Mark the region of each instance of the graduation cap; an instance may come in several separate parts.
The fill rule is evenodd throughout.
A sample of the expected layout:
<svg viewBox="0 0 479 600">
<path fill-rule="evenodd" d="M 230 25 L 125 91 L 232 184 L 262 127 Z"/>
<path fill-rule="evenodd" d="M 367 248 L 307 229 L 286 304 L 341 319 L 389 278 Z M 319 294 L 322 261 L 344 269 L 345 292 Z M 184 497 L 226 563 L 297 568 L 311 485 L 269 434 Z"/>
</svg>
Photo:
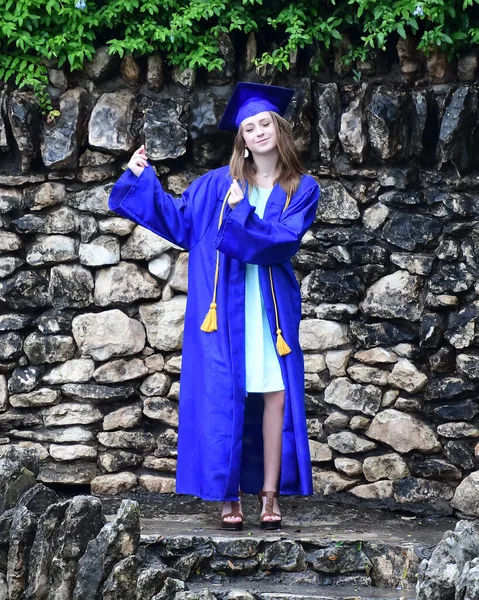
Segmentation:
<svg viewBox="0 0 479 600">
<path fill-rule="evenodd" d="M 234 91 L 230 99 L 220 122 L 218 128 L 224 130 L 237 130 L 243 120 L 265 111 L 273 111 L 283 116 L 291 99 L 294 94 L 294 90 L 289 88 L 245 82 L 239 82 L 236 86 Z"/>
</svg>

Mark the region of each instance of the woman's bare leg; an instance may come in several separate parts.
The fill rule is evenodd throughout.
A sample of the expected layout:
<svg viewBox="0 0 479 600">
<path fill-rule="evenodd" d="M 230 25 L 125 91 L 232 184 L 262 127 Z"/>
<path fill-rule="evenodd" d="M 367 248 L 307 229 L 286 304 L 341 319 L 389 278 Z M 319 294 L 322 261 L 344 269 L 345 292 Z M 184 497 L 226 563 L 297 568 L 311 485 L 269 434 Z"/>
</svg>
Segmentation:
<svg viewBox="0 0 479 600">
<path fill-rule="evenodd" d="M 284 417 L 284 391 L 263 393 L 264 401 L 263 427 L 264 469 L 264 475 L 263 490 L 268 491 L 278 491 L 281 464 L 282 442 L 282 433 Z M 275 497 L 273 511 L 279 513 L 279 506 L 278 501 Z M 265 517 L 265 520 L 279 520 L 280 517 Z M 267 499 L 263 498 L 263 511 Z"/>
</svg>

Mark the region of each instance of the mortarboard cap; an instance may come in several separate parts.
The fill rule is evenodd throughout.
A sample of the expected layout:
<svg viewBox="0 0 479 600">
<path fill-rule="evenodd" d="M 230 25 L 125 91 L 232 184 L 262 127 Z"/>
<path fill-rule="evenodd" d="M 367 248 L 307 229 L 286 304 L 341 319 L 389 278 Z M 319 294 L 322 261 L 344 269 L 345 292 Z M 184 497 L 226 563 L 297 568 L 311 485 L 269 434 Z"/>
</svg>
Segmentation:
<svg viewBox="0 0 479 600">
<path fill-rule="evenodd" d="M 230 99 L 220 122 L 218 128 L 224 130 L 237 130 L 243 120 L 265 111 L 273 111 L 283 116 L 291 99 L 294 94 L 294 90 L 289 88 L 245 82 L 239 82 L 236 86 L 234 91 Z"/>
</svg>

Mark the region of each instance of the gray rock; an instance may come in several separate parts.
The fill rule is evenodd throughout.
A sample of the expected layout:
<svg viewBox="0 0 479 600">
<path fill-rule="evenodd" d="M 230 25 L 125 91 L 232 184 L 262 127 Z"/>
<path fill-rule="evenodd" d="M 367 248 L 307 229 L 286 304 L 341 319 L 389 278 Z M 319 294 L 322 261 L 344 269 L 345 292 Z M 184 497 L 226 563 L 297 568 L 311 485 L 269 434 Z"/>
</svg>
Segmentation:
<svg viewBox="0 0 479 600">
<path fill-rule="evenodd" d="M 368 141 L 366 120 L 363 109 L 363 102 L 362 98 L 357 98 L 352 102 L 347 111 L 341 115 L 339 138 L 344 151 L 352 162 L 361 164 L 365 160 L 368 150 Z"/>
<path fill-rule="evenodd" d="M 105 417 L 103 423 L 103 431 L 109 431 L 119 429 L 125 429 L 132 428 L 140 424 L 142 416 L 142 409 L 138 406 L 127 406 L 108 413 Z"/>
<path fill-rule="evenodd" d="M 24 260 L 22 258 L 11 256 L 0 257 L 0 280 L 10 275 L 23 264 L 24 264 Z"/>
<path fill-rule="evenodd" d="M 340 377 L 333 380 L 325 390 L 324 401 L 329 404 L 333 404 L 345 410 L 351 410 L 358 411 L 371 416 L 376 414 L 381 404 L 382 392 L 378 387 L 371 385 L 365 386 L 351 383 L 347 378 Z"/>
<path fill-rule="evenodd" d="M 184 316 L 186 305 L 186 296 L 179 295 L 166 302 L 162 301 L 153 304 L 141 305 L 139 311 L 140 317 L 146 328 L 149 344 L 153 347 L 163 351 L 169 351 L 181 349 L 183 336 L 184 322 Z"/>
<path fill-rule="evenodd" d="M 39 317 L 37 319 L 36 324 L 41 333 L 46 334 L 71 333 L 71 324 L 74 314 L 72 311 L 64 310 L 50 309 L 45 312 Z"/>
<path fill-rule="evenodd" d="M 84 71 L 87 76 L 95 81 L 103 79 L 110 75 L 119 65 L 120 60 L 118 55 L 110 54 L 108 46 L 103 46 L 97 49 L 91 61 L 85 62 Z"/>
<path fill-rule="evenodd" d="M 325 84 L 318 83 L 313 86 L 313 92 L 314 106 L 316 110 L 316 114 L 321 116 L 316 121 L 316 128 L 318 136 L 319 151 L 321 159 L 325 162 L 331 162 L 335 145 L 338 139 L 340 116 L 340 99 L 337 84 L 333 83 Z"/>
<path fill-rule="evenodd" d="M 404 390 L 412 394 L 416 393 L 424 389 L 427 384 L 428 380 L 427 376 L 419 371 L 412 362 L 403 358 L 398 361 L 389 375 L 388 380 L 389 384 Z"/>
<path fill-rule="evenodd" d="M 149 56 L 148 55 L 147 70 L 147 77 L 148 88 L 153 91 L 158 92 L 163 88 L 165 75 L 165 71 L 163 62 L 163 58 L 158 54 L 154 54 Z"/>
<path fill-rule="evenodd" d="M 421 297 L 423 282 L 422 278 L 408 273 L 407 271 L 397 271 L 393 273 L 382 278 L 367 289 L 364 299 L 360 304 L 360 310 L 369 316 L 392 319 L 397 318 L 402 318 L 411 321 L 418 321 L 421 315 L 423 307 Z"/>
<path fill-rule="evenodd" d="M 100 454 L 99 458 L 101 466 L 109 473 L 128 470 L 135 469 L 141 465 L 143 461 L 143 457 L 136 454 L 119 450 L 115 452 L 107 452 Z"/>
<path fill-rule="evenodd" d="M 90 381 L 93 376 L 95 366 L 93 360 L 86 358 L 84 359 L 74 359 L 68 360 L 58 366 L 51 369 L 42 377 L 42 381 L 48 384 L 83 383 Z"/>
<path fill-rule="evenodd" d="M 347 373 L 356 383 L 384 386 L 388 384 L 388 372 L 382 369 L 376 368 L 369 366 L 355 364 L 348 368 Z"/>
<path fill-rule="evenodd" d="M 340 323 L 319 319 L 308 319 L 300 322 L 300 343 L 303 350 L 308 351 L 321 351 L 329 349 L 338 348 L 347 345 L 350 341 L 349 329 L 347 325 Z"/>
<path fill-rule="evenodd" d="M 327 437 L 328 445 L 335 450 L 343 454 L 351 454 L 369 451 L 374 449 L 378 446 L 374 442 L 365 439 L 349 431 L 343 431 L 341 432 L 332 434 Z"/>
<path fill-rule="evenodd" d="M 358 483 L 359 479 L 350 478 L 336 472 L 336 471 L 313 468 L 313 487 L 314 493 L 325 496 L 342 492 L 348 490 Z"/>
<path fill-rule="evenodd" d="M 453 488 L 447 484 L 414 477 L 407 477 L 394 482 L 394 499 L 401 504 L 413 504 L 417 503 L 429 506 L 434 510 L 448 514 L 452 512 L 448 501 L 451 500 L 454 494 Z"/>
<path fill-rule="evenodd" d="M 422 452 L 429 453 L 439 452 L 442 447 L 435 433 L 431 427 L 412 416 L 393 409 L 387 409 L 378 413 L 374 418 L 367 432 L 367 436 L 377 441 L 387 444 L 400 453 L 406 453 L 412 450 L 418 450 Z"/>
<path fill-rule="evenodd" d="M 51 304 L 56 308 L 62 309 L 67 308 L 82 308 L 87 307 L 93 303 L 93 296 L 94 282 L 90 271 L 79 265 L 58 265 L 51 269 L 49 289 L 49 293 L 51 300 Z"/>
<path fill-rule="evenodd" d="M 145 450 L 150 451 L 154 449 L 156 444 L 153 434 L 139 431 L 117 431 L 113 432 L 100 432 L 98 435 L 98 442 L 108 448 L 115 448 L 136 450 L 138 451 Z"/>
<path fill-rule="evenodd" d="M 22 355 L 23 339 L 19 334 L 12 332 L 7 332 L 9 333 L 0 334 L 0 360 L 9 360 L 17 358 Z"/>
<path fill-rule="evenodd" d="M 65 184 L 54 182 L 47 182 L 34 189 L 31 194 L 26 193 L 26 200 L 27 204 L 32 211 L 36 211 L 63 203 L 66 196 L 66 191 Z"/>
<path fill-rule="evenodd" d="M 161 95 L 161 101 L 147 107 L 145 111 L 143 133 L 145 141 L 145 147 L 148 157 L 154 161 L 161 161 L 169 159 L 176 159 L 186 153 L 186 143 L 188 136 L 188 132 L 183 122 L 185 116 L 185 102 L 180 98 L 172 97 L 164 92 Z"/>
<path fill-rule="evenodd" d="M 147 396 L 166 396 L 170 388 L 171 384 L 171 379 L 166 373 L 162 372 L 157 372 L 144 379 L 140 388 L 141 393 Z"/>
<path fill-rule="evenodd" d="M 20 237 L 16 234 L 12 232 L 2 231 L 2 235 L 0 237 L 0 253 L 11 252 L 18 250 L 22 247 L 22 242 Z"/>
<path fill-rule="evenodd" d="M 35 476 L 38 471 L 38 457 L 35 452 L 24 449 L 18 449 L 12 446 L 4 453 L 0 457 L 0 513 L 14 507 L 24 492 L 35 485 Z"/>
<path fill-rule="evenodd" d="M 161 421 L 173 427 L 178 427 L 178 406 L 176 403 L 161 397 L 144 398 L 144 403 L 143 412 L 148 418 Z"/>
<path fill-rule="evenodd" d="M 77 580 L 72 597 L 73 600 L 91 600 L 96 597 L 115 564 L 121 560 L 135 554 L 140 540 L 140 515 L 138 503 L 127 500 L 123 500 L 115 520 L 105 525 L 94 539 L 89 542 L 83 555 L 78 562 Z"/>
<path fill-rule="evenodd" d="M 99 313 L 89 313 L 81 315 L 73 319 L 72 326 L 73 335 L 80 351 L 84 355 L 90 355 L 93 359 L 104 361 L 114 356 L 135 354 L 143 350 L 145 343 L 145 332 L 142 324 L 136 320 L 128 317 L 121 311 L 116 309 Z"/>
<path fill-rule="evenodd" d="M 12 428 L 19 427 L 35 427 L 42 424 L 41 418 L 35 414 L 29 414 L 24 411 L 7 411 L 0 414 L 0 429 L 6 430 L 10 433 Z"/>
<path fill-rule="evenodd" d="M 42 307 L 48 305 L 49 301 L 48 292 L 48 283 L 47 279 L 38 273 L 29 270 L 16 273 L 12 278 L 0 282 L 0 295 L 5 303 L 12 308 L 21 310 L 26 308 L 29 309 L 36 307 Z"/>
<path fill-rule="evenodd" d="M 161 294 L 161 289 L 156 281 L 150 274 L 133 263 L 121 262 L 117 265 L 109 268 L 100 269 L 96 272 L 94 298 L 95 304 L 99 306 L 107 306 L 121 302 L 124 303 L 130 303 L 140 299 L 145 299 L 158 298 Z"/>
<path fill-rule="evenodd" d="M 13 429 L 8 432 L 11 437 L 38 442 L 49 442 L 53 443 L 72 442 L 76 442 L 81 443 L 93 441 L 93 433 L 90 431 L 81 427 L 65 427 L 67 428 L 44 429 L 29 431 L 24 429 L 20 430 Z"/>
<path fill-rule="evenodd" d="M 31 245 L 27 253 L 26 262 L 33 266 L 40 266 L 54 263 L 69 262 L 77 259 L 78 255 L 77 241 L 70 237 L 62 235 L 53 235 L 49 236 L 43 235 L 39 235 Z"/>
<path fill-rule="evenodd" d="M 169 286 L 173 289 L 186 293 L 188 292 L 188 253 L 181 253 L 176 260 L 174 264 L 173 270 L 170 278 L 168 282 Z M 151 262 L 148 269 L 151 271 Z"/>
<path fill-rule="evenodd" d="M 93 109 L 89 123 L 88 141 L 90 146 L 97 150 L 115 153 L 128 153 L 132 151 L 135 143 L 131 128 L 136 102 L 134 92 L 127 90 L 122 90 L 110 93 L 105 93 L 101 96 Z"/>
<path fill-rule="evenodd" d="M 91 489 L 92 493 L 100 496 L 107 495 L 116 495 L 125 492 L 127 492 L 135 488 L 137 484 L 137 479 L 136 475 L 130 472 L 124 472 L 120 473 L 96 476 L 91 482 Z"/>
<path fill-rule="evenodd" d="M 354 477 L 361 476 L 363 472 L 363 469 L 361 461 L 355 459 L 342 457 L 334 458 L 334 465 L 337 470 L 341 473 L 349 477 Z"/>
<path fill-rule="evenodd" d="M 41 465 L 38 477 L 38 480 L 46 484 L 77 485 L 88 485 L 98 474 L 98 469 L 95 462 L 77 460 L 74 462 L 45 462 Z"/>
<path fill-rule="evenodd" d="M 302 281 L 301 286 L 301 291 L 303 299 L 315 302 L 316 304 L 320 302 L 333 303 L 357 302 L 364 292 L 364 284 L 353 269 L 346 269 L 342 270 L 338 269 L 332 271 L 325 269 L 315 269 L 311 274 L 306 276 Z M 319 313 L 320 309 L 315 311 Z"/>
<path fill-rule="evenodd" d="M 392 453 L 378 456 L 365 458 L 363 464 L 363 470 L 365 478 L 370 482 L 374 482 L 380 479 L 388 479 L 394 481 L 409 476 L 409 470 L 406 462 L 398 454 Z"/>
<path fill-rule="evenodd" d="M 83 554 L 89 542 L 95 538 L 105 523 L 100 501 L 92 496 L 75 496 L 69 503 L 59 534 L 54 555 L 51 562 L 49 592 L 47 600 L 71 600 L 76 579 L 78 560 Z"/>
<path fill-rule="evenodd" d="M 192 151 L 194 163 L 197 165 L 207 167 L 222 165 L 222 157 L 229 152 L 230 137 L 226 135 L 218 135 L 218 125 L 224 111 L 225 106 L 224 102 L 208 88 L 194 90 L 191 96 L 191 109 L 189 121 L 189 132 L 192 143 Z M 174 193 L 178 193 L 176 186 L 173 187 L 169 186 Z M 183 193 L 183 189 L 179 192 Z"/>
<path fill-rule="evenodd" d="M 308 552 L 307 557 L 308 565 L 315 571 L 322 573 L 346 573 L 359 572 L 363 571 L 367 572 L 371 570 L 372 564 L 369 558 L 357 544 L 351 542 L 347 542 L 339 545 L 334 543 L 330 544 L 326 547 Z"/>
<path fill-rule="evenodd" d="M 120 248 L 119 243 L 116 237 L 103 235 L 95 239 L 90 243 L 80 244 L 79 249 L 79 258 L 81 263 L 88 266 L 100 266 L 114 264 L 118 263 L 120 260 Z"/>
<path fill-rule="evenodd" d="M 122 600 L 126 598 L 133 598 L 136 593 L 138 575 L 142 562 L 138 557 L 133 555 L 122 560 L 114 566 L 108 578 L 103 585 L 101 594 L 102 600 Z"/>
<path fill-rule="evenodd" d="M 0 315 L 0 331 L 4 331 L 19 330 L 29 326 L 34 322 L 34 317 L 26 314 L 14 313 L 9 313 Z"/>
<path fill-rule="evenodd" d="M 421 214 L 401 213 L 395 212 L 383 228 L 382 237 L 390 243 L 404 250 L 412 251 L 424 249 L 429 242 L 438 238 L 441 232 L 442 228 L 441 224 L 436 218 Z"/>
<path fill-rule="evenodd" d="M 25 339 L 24 346 L 24 351 L 31 363 L 35 365 L 47 363 L 61 362 L 73 358 L 75 351 L 75 344 L 73 338 L 63 335 L 53 335 L 47 336 L 34 332 Z"/>
<path fill-rule="evenodd" d="M 66 204 L 81 211 L 85 211 L 97 215 L 111 215 L 108 205 L 108 200 L 112 185 L 109 183 L 101 185 L 87 188 L 80 191 L 69 193 L 65 200 Z"/>
<path fill-rule="evenodd" d="M 94 379 L 100 383 L 115 383 L 140 378 L 150 373 L 149 370 L 143 361 L 137 358 L 134 358 L 128 361 L 123 359 L 115 360 L 102 365 L 95 370 L 93 374 Z"/>
<path fill-rule="evenodd" d="M 103 415 L 99 409 L 91 405 L 69 402 L 62 402 L 61 404 L 42 410 L 43 423 L 47 427 L 53 426 L 76 425 L 87 425 L 103 420 Z"/>
<path fill-rule="evenodd" d="M 121 247 L 121 259 L 147 260 L 151 260 L 161 255 L 167 250 L 171 249 L 173 244 L 149 230 L 141 226 L 136 226 L 132 233 Z"/>
<path fill-rule="evenodd" d="M 51 169 L 61 169 L 76 168 L 78 161 L 78 154 L 85 137 L 85 125 L 88 109 L 88 92 L 81 87 L 66 91 L 61 97 L 59 104 L 60 115 L 51 124 L 45 123 L 42 133 L 41 146 L 41 153 L 44 164 Z"/>
<path fill-rule="evenodd" d="M 479 471 L 475 471 L 464 478 L 456 489 L 451 504 L 455 508 L 464 514 L 476 517 L 479 515 L 479 508 L 476 501 L 479 485 Z"/>
<path fill-rule="evenodd" d="M 449 161 L 454 165 L 458 173 L 462 173 L 467 169 L 471 162 L 472 156 L 472 137 L 470 133 L 475 123 L 474 118 L 477 108 L 478 100 L 476 90 L 468 86 L 459 86 L 453 93 L 443 115 L 439 135 L 439 148 L 441 165 Z"/>
<path fill-rule="evenodd" d="M 477 464 L 472 450 L 466 442 L 462 441 L 456 441 L 450 440 L 444 446 L 444 454 L 449 461 L 461 469 L 472 470 L 477 468 Z"/>
<path fill-rule="evenodd" d="M 18 502 L 18 507 L 24 507 L 38 518 L 46 511 L 49 506 L 58 502 L 58 496 L 54 491 L 40 483 L 38 483 L 23 493 Z"/>
<path fill-rule="evenodd" d="M 453 600 L 455 596 L 456 586 L 467 562 L 472 560 L 479 555 L 479 540 L 477 531 L 473 524 L 466 521 L 458 521 L 454 531 L 447 531 L 433 552 L 430 559 L 422 562 L 418 575 L 418 580 L 416 588 L 417 600 Z"/>
<path fill-rule="evenodd" d="M 48 388 L 41 388 L 30 392 L 19 394 L 12 394 L 9 399 L 11 406 L 15 408 L 31 408 L 55 405 L 61 400 L 61 394 L 59 390 L 55 390 Z"/>
<path fill-rule="evenodd" d="M 456 422 L 454 423 L 445 423 L 437 426 L 437 431 L 438 435 L 449 438 L 457 439 L 464 438 L 474 438 L 479 437 L 479 430 L 474 424 L 465 422 Z"/>
<path fill-rule="evenodd" d="M 357 202 L 348 192 L 341 183 L 332 181 L 321 181 L 321 201 L 318 206 L 315 222 L 337 223 L 339 224 L 358 219 L 360 214 Z"/>
<path fill-rule="evenodd" d="M 366 114 L 369 130 L 369 135 L 371 146 L 383 160 L 400 159 L 408 158 L 409 153 L 408 141 L 409 137 L 408 133 L 411 110 L 411 100 L 408 92 L 401 92 L 381 84 L 373 93 L 370 104 L 366 107 Z"/>
<path fill-rule="evenodd" d="M 305 569 L 306 565 L 306 555 L 301 545 L 289 540 L 283 540 L 274 543 L 266 547 L 263 558 L 261 560 L 261 568 L 265 570 L 276 569 L 283 571 L 301 571 Z"/>
<path fill-rule="evenodd" d="M 117 400 L 126 400 L 136 393 L 135 389 L 129 386 L 109 386 L 91 383 L 93 384 L 66 384 L 62 385 L 61 390 L 63 395 L 79 403 L 90 402 L 94 403 L 111 402 Z"/>
<path fill-rule="evenodd" d="M 36 526 L 36 518 L 25 506 L 21 506 L 15 512 L 10 530 L 8 556 L 7 579 L 9 600 L 23 600 L 25 587 L 27 582 L 31 545 L 35 536 Z"/>
<path fill-rule="evenodd" d="M 110 217 L 112 218 L 101 219 L 98 224 L 100 231 L 105 234 L 114 234 L 120 236 L 125 236 L 131 234 L 136 227 L 135 223 L 126 219 L 118 217 Z"/>
<path fill-rule="evenodd" d="M 412 274 L 421 275 L 428 275 L 432 268 L 434 260 L 433 255 L 425 254 L 396 253 L 392 253 L 390 257 L 391 262 L 396 265 Z"/>
<path fill-rule="evenodd" d="M 5 214 L 11 212 L 19 212 L 23 209 L 24 203 L 23 195 L 22 191 L 14 188 L 0 188 L 0 214 Z"/>
<path fill-rule="evenodd" d="M 41 121 L 39 107 L 34 92 L 17 89 L 11 95 L 8 104 L 8 117 L 11 129 L 19 155 L 21 172 L 26 173 L 29 171 L 32 163 L 37 157 L 39 152 L 39 125 Z"/>
<path fill-rule="evenodd" d="M 150 600 L 173 600 L 177 594 L 182 592 L 186 589 L 186 585 L 183 581 L 169 577 L 167 577 L 164 582 L 163 588 L 159 593 L 154 595 Z"/>
<path fill-rule="evenodd" d="M 57 461 L 70 461 L 80 459 L 96 459 L 97 455 L 96 447 L 79 444 L 72 445 L 56 444 L 51 444 L 49 448 L 49 453 L 52 458 Z"/>
<path fill-rule="evenodd" d="M 61 525 L 70 502 L 64 502 L 50 505 L 44 514 L 39 518 L 35 537 L 31 548 L 28 581 L 25 593 L 25 600 L 46 600 L 48 595 L 51 564 L 57 547 L 58 539 L 61 529 Z"/>
<path fill-rule="evenodd" d="M 416 477 L 431 479 L 437 479 L 462 480 L 462 474 L 460 470 L 451 464 L 439 459 L 428 459 L 423 461 L 418 460 L 410 462 L 411 474 Z"/>
</svg>

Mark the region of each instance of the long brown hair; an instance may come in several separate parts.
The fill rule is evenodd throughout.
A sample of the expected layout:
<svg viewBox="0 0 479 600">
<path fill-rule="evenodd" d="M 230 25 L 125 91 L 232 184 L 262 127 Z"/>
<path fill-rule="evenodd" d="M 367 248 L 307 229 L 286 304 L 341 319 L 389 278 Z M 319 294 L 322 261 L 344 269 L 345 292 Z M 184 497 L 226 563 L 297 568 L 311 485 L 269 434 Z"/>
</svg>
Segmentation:
<svg viewBox="0 0 479 600">
<path fill-rule="evenodd" d="M 277 165 L 279 174 L 274 183 L 279 183 L 286 193 L 292 195 L 298 188 L 302 174 L 306 172 L 302 160 L 298 151 L 295 146 L 291 126 L 285 119 L 274 112 L 268 111 L 272 119 L 277 135 L 277 145 L 279 156 Z M 230 162 L 230 172 L 232 177 L 238 179 L 244 187 L 246 181 L 251 186 L 256 185 L 255 181 L 256 167 L 251 154 L 246 159 L 244 156 L 245 145 L 240 125 L 234 143 L 232 156 Z"/>
</svg>

